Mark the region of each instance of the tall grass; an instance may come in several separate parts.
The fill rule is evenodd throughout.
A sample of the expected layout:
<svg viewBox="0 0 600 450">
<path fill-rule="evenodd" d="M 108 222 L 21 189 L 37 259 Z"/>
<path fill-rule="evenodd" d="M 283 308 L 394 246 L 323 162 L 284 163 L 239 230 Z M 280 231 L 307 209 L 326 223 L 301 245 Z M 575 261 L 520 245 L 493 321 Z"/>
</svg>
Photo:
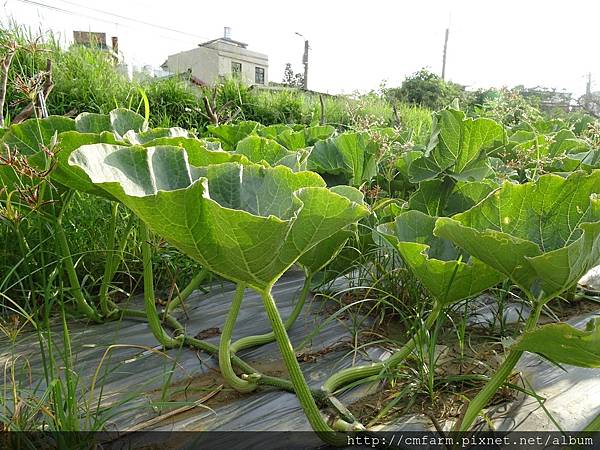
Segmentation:
<svg viewBox="0 0 600 450">
<path fill-rule="evenodd" d="M 137 89 L 120 70 L 116 68 L 108 54 L 97 49 L 78 46 L 73 46 L 65 52 L 59 50 L 54 53 L 55 65 L 53 76 L 55 87 L 48 100 L 49 113 L 61 115 L 75 115 L 85 111 L 101 113 L 107 113 L 116 107 L 131 107 L 135 109 L 139 102 L 139 95 Z"/>
</svg>

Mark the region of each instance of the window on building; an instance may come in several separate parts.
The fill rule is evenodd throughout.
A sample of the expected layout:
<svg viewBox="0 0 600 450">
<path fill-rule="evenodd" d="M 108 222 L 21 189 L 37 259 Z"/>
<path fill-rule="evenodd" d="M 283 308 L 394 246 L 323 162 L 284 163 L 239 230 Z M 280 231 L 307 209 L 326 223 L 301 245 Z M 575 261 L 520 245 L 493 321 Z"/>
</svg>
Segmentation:
<svg viewBox="0 0 600 450">
<path fill-rule="evenodd" d="M 255 83 L 260 84 L 265 84 L 265 69 L 260 67 L 256 67 L 255 70 Z"/>
<path fill-rule="evenodd" d="M 231 65 L 231 71 L 233 76 L 236 77 L 241 77 L 242 71 L 242 64 L 238 62 L 232 62 Z"/>
</svg>

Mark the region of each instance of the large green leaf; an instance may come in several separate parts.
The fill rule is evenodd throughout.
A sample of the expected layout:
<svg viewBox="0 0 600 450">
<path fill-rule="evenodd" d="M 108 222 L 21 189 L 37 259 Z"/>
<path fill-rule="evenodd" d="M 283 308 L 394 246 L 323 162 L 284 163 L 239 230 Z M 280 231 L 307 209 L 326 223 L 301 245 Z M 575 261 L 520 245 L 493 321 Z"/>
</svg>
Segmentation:
<svg viewBox="0 0 600 450">
<path fill-rule="evenodd" d="M 519 185 L 506 182 L 503 187 L 469 210 L 449 218 L 438 219 L 434 234 L 453 241 L 463 249 L 506 275 L 527 292 L 548 300 L 574 285 L 600 258 L 600 202 L 596 195 L 600 190 L 600 170 L 588 175 L 582 172 L 577 172 L 566 178 L 551 174 L 540 177 L 538 181 Z"/>
<path fill-rule="evenodd" d="M 148 124 L 142 116 L 135 112 L 124 108 L 118 108 L 111 111 L 109 114 L 110 123 L 112 131 L 116 132 L 120 136 L 122 136 L 131 129 L 135 132 L 142 132 L 147 130 Z"/>
<path fill-rule="evenodd" d="M 8 146 L 12 150 L 17 150 L 21 155 L 30 156 L 38 153 L 42 151 L 44 147 L 50 146 L 54 136 L 61 132 L 75 130 L 75 120 L 60 116 L 51 116 L 43 119 L 30 119 L 18 124 L 12 125 L 4 135 L 0 144 L 0 152 L 4 152 L 4 145 Z"/>
<path fill-rule="evenodd" d="M 30 119 L 23 122 L 9 127 L 0 140 L 0 155 L 5 156 L 9 152 L 14 155 L 26 157 L 28 164 L 39 170 L 45 170 L 50 166 L 49 157 L 43 149 L 51 149 L 59 133 L 75 129 L 75 120 L 60 116 L 51 116 L 43 119 Z M 12 167 L 0 164 L 0 185 L 8 187 L 9 191 L 20 182 L 29 183 L 16 173 Z"/>
<path fill-rule="evenodd" d="M 416 150 L 410 150 L 400 154 L 396 162 L 396 167 L 401 175 L 408 179 L 410 176 L 409 172 L 409 168 L 412 162 L 418 159 L 423 156 L 423 152 Z"/>
<path fill-rule="evenodd" d="M 292 129 L 283 130 L 274 137 L 278 142 L 289 150 L 293 151 L 305 148 L 313 145 L 317 142 L 331 137 L 335 133 L 335 128 L 329 125 L 324 125 L 320 126 L 314 126 L 295 131 Z"/>
<path fill-rule="evenodd" d="M 295 171 L 306 170 L 306 162 L 311 148 L 294 151 L 288 150 L 274 140 L 267 138 L 254 135 L 245 138 L 238 143 L 235 152 L 237 154 L 243 155 L 251 161 L 257 163 L 266 163 L 271 166 L 282 165 L 290 168 Z"/>
<path fill-rule="evenodd" d="M 52 180 L 68 188 L 113 199 L 107 192 L 93 184 L 85 172 L 79 168 L 68 164 L 69 158 L 72 152 L 83 145 L 98 144 L 102 143 L 111 144 L 117 144 L 118 142 L 113 133 L 105 131 L 99 134 L 91 133 L 82 133 L 75 131 L 68 131 L 60 134 L 57 142 L 56 165 L 51 174 Z"/>
<path fill-rule="evenodd" d="M 182 137 L 161 137 L 144 144 L 145 147 L 168 146 L 175 146 L 185 149 L 188 155 L 188 160 L 190 165 L 199 167 L 214 164 L 220 164 L 226 162 L 238 162 L 242 163 L 250 161 L 242 155 L 237 154 L 221 150 L 219 146 L 211 148 L 211 143 L 201 139 Z"/>
<path fill-rule="evenodd" d="M 257 130 L 257 134 L 260 136 L 275 139 L 278 135 L 287 130 L 291 130 L 290 126 L 286 124 L 275 124 L 268 126 L 264 127 Z"/>
<path fill-rule="evenodd" d="M 318 125 L 316 126 L 307 127 L 303 130 L 304 132 L 306 144 L 309 146 L 314 145 L 318 141 L 326 139 L 332 136 L 335 132 L 335 128 L 330 125 Z"/>
<path fill-rule="evenodd" d="M 462 299 L 474 296 L 484 290 L 501 282 L 506 276 L 485 264 L 475 258 L 464 255 L 448 240 L 434 236 L 433 232 L 436 222 L 436 218 L 417 211 L 409 211 L 398 216 L 393 223 L 379 225 L 378 229 L 397 250 L 406 264 L 434 298 L 444 304 L 450 304 Z"/>
<path fill-rule="evenodd" d="M 600 149 L 595 148 L 589 150 L 576 153 L 568 153 L 554 160 L 554 164 L 552 166 L 553 171 L 571 172 L 578 170 L 584 170 L 589 171 L 600 168 Z"/>
<path fill-rule="evenodd" d="M 137 133 L 147 131 L 148 125 L 144 118 L 136 112 L 123 108 L 118 108 L 113 110 L 108 114 L 89 113 L 85 112 L 78 115 L 75 120 L 76 126 L 76 130 L 83 133 L 101 133 L 105 131 L 117 132 L 119 138 L 123 136 L 130 131 Z"/>
<path fill-rule="evenodd" d="M 330 138 L 316 143 L 309 158 L 309 169 L 324 174 L 340 175 L 348 172 L 349 168 L 346 164 L 343 155 L 338 149 L 333 138 Z"/>
<path fill-rule="evenodd" d="M 418 182 L 435 178 L 443 172 L 458 179 L 482 179 L 490 170 L 486 170 L 486 150 L 496 142 L 501 142 L 504 138 L 504 131 L 501 125 L 488 118 L 466 118 L 463 112 L 452 109 L 448 109 L 439 112 L 435 122 L 427 153 L 422 157 L 412 162 L 410 166 L 411 181 Z"/>
<path fill-rule="evenodd" d="M 537 353 L 558 364 L 568 364 L 581 367 L 600 368 L 600 318 L 595 318 L 588 322 L 585 330 L 578 329 L 566 323 L 549 324 L 525 333 L 510 347 L 516 350 L 520 350 Z"/>
<path fill-rule="evenodd" d="M 478 182 L 458 182 L 454 188 L 447 201 L 443 216 L 449 216 L 468 210 L 478 203 L 499 187 L 497 183 L 491 180 L 485 180 Z"/>
<path fill-rule="evenodd" d="M 283 146 L 291 151 L 301 149 L 307 147 L 308 145 L 304 131 L 304 130 L 297 131 L 291 130 L 284 130 L 283 132 L 276 136 L 276 140 Z"/>
<path fill-rule="evenodd" d="M 228 150 L 232 150 L 236 148 L 237 143 L 249 135 L 256 134 L 257 130 L 262 127 L 259 123 L 252 121 L 244 121 L 236 124 L 227 124 L 216 126 L 209 124 L 207 128 L 209 133 L 219 139 L 223 145 L 223 149 Z"/>
<path fill-rule="evenodd" d="M 189 137 L 188 131 L 179 127 L 173 127 L 169 128 L 156 128 L 145 131 L 139 132 L 132 130 L 127 131 L 123 136 L 126 141 L 133 145 L 145 145 L 154 140 L 162 138 L 166 138 L 181 137 L 185 138 Z"/>
<path fill-rule="evenodd" d="M 553 135 L 552 140 L 548 150 L 548 155 L 552 157 L 568 153 L 576 153 L 587 150 L 588 148 L 584 141 L 576 137 L 572 131 L 567 129 L 563 129 Z"/>
<path fill-rule="evenodd" d="M 289 151 L 283 146 L 271 139 L 255 135 L 253 136 L 249 136 L 238 142 L 235 152 L 245 156 L 250 160 L 256 163 L 263 161 L 267 162 L 270 165 L 276 165 L 278 161 L 287 156 L 296 154 L 296 152 Z"/>
<path fill-rule="evenodd" d="M 346 184 L 359 187 L 363 182 L 370 181 L 376 174 L 379 155 L 379 145 L 365 133 L 344 133 L 334 138 L 318 141 L 315 145 L 308 160 L 308 168 L 321 174 L 338 175 L 343 175 L 342 181 Z"/>
<path fill-rule="evenodd" d="M 423 212 L 432 216 L 439 216 L 443 215 L 445 207 L 455 186 L 456 182 L 448 176 L 443 178 L 428 180 L 419 183 L 419 188 L 409 197 L 409 209 Z"/>
<path fill-rule="evenodd" d="M 298 260 L 298 264 L 304 268 L 309 273 L 314 274 L 324 269 L 330 262 L 336 258 L 353 234 L 353 231 L 346 229 L 337 232 L 324 240 L 304 253 Z"/>
<path fill-rule="evenodd" d="M 108 114 L 91 113 L 87 112 L 83 112 L 75 118 L 76 130 L 82 133 L 100 133 L 106 131 L 112 130 L 110 118 Z"/>
<path fill-rule="evenodd" d="M 342 229 L 312 248 L 306 252 L 299 258 L 298 263 L 310 273 L 314 274 L 324 269 L 330 262 L 336 258 L 347 242 L 353 235 L 355 231 L 348 229 Z M 364 197 L 361 192 L 348 186 L 333 186 L 330 190 L 347 198 L 360 205 L 364 205 Z"/>
<path fill-rule="evenodd" d="M 283 166 L 272 168 L 234 163 L 228 163 L 198 168 L 189 165 L 186 152 L 177 147 L 127 147 L 102 145 L 82 146 L 72 154 L 69 162 L 83 169 L 94 183 L 100 186 L 135 212 L 153 230 L 183 252 L 200 262 L 204 266 L 230 280 L 245 282 L 259 290 L 265 290 L 306 251 L 346 226 L 368 214 L 368 210 L 345 196 L 330 191 L 324 187 L 324 181 L 316 174 L 309 172 L 294 172 Z"/>
</svg>

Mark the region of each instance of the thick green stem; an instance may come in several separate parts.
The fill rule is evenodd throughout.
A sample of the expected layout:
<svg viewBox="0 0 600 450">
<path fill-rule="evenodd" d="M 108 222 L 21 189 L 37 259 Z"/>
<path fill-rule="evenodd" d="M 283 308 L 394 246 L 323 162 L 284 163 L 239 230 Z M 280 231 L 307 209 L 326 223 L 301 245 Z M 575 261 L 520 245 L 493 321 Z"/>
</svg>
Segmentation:
<svg viewBox="0 0 600 450">
<path fill-rule="evenodd" d="M 257 384 L 260 385 L 273 387 L 293 393 L 295 392 L 293 384 L 289 380 L 262 374 L 236 355 L 232 355 L 231 358 L 233 365 L 246 374 L 250 374 L 257 379 Z M 183 344 L 189 347 L 204 351 L 210 354 L 217 355 L 219 351 L 218 346 L 190 336 L 184 335 L 184 327 L 177 319 L 168 314 L 162 315 L 164 324 L 175 331 L 175 333 L 183 336 Z M 120 308 L 116 316 L 138 319 L 148 321 L 147 315 L 145 311 Z M 327 405 L 325 396 L 318 390 L 313 390 L 312 392 L 316 400 L 325 407 Z"/>
<path fill-rule="evenodd" d="M 254 376 L 257 384 L 265 386 L 270 386 L 293 393 L 295 393 L 295 388 L 291 381 L 284 379 L 262 374 L 236 355 L 232 355 L 231 358 L 232 363 L 243 372 Z M 204 351 L 211 354 L 218 354 L 218 348 L 213 344 L 189 336 L 185 336 L 184 341 L 184 345 Z M 325 405 L 325 399 L 321 392 L 313 390 L 313 394 L 318 401 Z"/>
<path fill-rule="evenodd" d="M 243 393 L 252 392 L 257 388 L 257 384 L 250 381 L 239 378 L 232 368 L 230 347 L 232 334 L 243 299 L 246 286 L 245 283 L 238 283 L 222 332 L 219 345 L 219 365 L 221 373 L 230 386 L 236 390 Z"/>
<path fill-rule="evenodd" d="M 231 352 L 234 353 L 247 348 L 263 345 L 275 341 L 275 336 L 273 332 L 270 332 L 265 334 L 244 337 L 234 342 L 230 348 Z M 300 295 L 290 315 L 284 325 L 286 330 L 290 329 L 296 321 L 302 310 L 309 292 L 312 278 L 312 274 L 308 274 L 305 279 Z"/>
<path fill-rule="evenodd" d="M 416 345 L 416 341 L 413 336 L 400 350 L 397 351 L 385 361 L 363 366 L 352 367 L 339 371 L 328 378 L 323 385 L 322 390 L 327 395 L 332 395 L 336 390 L 353 382 L 375 376 L 381 373 L 394 368 L 403 362 L 412 352 Z M 440 303 L 436 302 L 431 312 L 425 321 L 424 328 L 427 330 L 433 326 L 442 311 L 442 307 Z"/>
<path fill-rule="evenodd" d="M 68 243 L 62 224 L 63 213 L 69 203 L 70 195 L 64 201 L 62 208 L 57 217 L 54 223 L 55 235 L 58 244 L 58 248 L 61 255 L 61 260 L 68 277 L 71 289 L 70 290 L 76 303 L 78 311 L 88 318 L 97 322 L 101 320 L 98 313 L 85 299 L 79 282 Z"/>
<path fill-rule="evenodd" d="M 300 404 L 311 426 L 323 441 L 332 445 L 347 445 L 347 441 L 344 436 L 336 433 L 326 422 L 322 416 L 313 397 L 310 389 L 303 375 L 284 325 L 274 300 L 271 294 L 271 288 L 270 286 L 261 293 L 264 306 L 270 321 L 284 362 L 286 366 Z"/>
<path fill-rule="evenodd" d="M 511 350 L 507 357 L 497 370 L 494 375 L 485 386 L 470 403 L 461 422 L 458 430 L 462 432 L 469 430 L 471 426 L 485 406 L 510 375 L 524 352 L 520 350 Z M 543 305 L 542 301 L 535 301 L 531 312 L 525 327 L 525 331 L 529 331 L 535 327 L 538 321 Z"/>
<path fill-rule="evenodd" d="M 108 239 L 107 246 L 108 244 L 108 249 L 105 262 L 105 268 L 102 280 L 99 294 L 100 306 L 102 314 L 107 317 L 112 313 L 109 307 L 108 296 L 109 287 L 112 277 L 115 258 L 114 249 L 115 251 L 115 238 L 119 204 L 118 202 L 112 202 L 111 207 L 111 218 Z"/>
<path fill-rule="evenodd" d="M 144 286 L 144 301 L 147 318 L 150 329 L 160 344 L 167 348 L 182 346 L 183 337 L 173 338 L 164 330 L 156 307 L 153 282 L 153 274 L 151 254 L 151 246 L 149 240 L 147 225 L 140 221 L 140 234 L 142 249 Z"/>
<path fill-rule="evenodd" d="M 205 279 L 210 272 L 204 268 L 196 274 L 189 283 L 179 294 L 176 298 L 167 305 L 166 312 L 170 313 L 180 304 L 184 301 L 190 296 L 192 292 L 198 288 Z"/>
</svg>

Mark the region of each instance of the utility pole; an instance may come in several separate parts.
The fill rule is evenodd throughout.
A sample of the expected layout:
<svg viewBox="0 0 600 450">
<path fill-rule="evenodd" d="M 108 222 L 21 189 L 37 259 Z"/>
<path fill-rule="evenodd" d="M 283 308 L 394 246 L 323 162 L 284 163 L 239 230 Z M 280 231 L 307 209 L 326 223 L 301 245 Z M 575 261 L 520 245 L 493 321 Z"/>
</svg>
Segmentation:
<svg viewBox="0 0 600 450">
<path fill-rule="evenodd" d="M 309 42 L 301 33 L 297 32 L 295 32 L 295 34 L 305 39 L 304 42 L 304 50 L 302 62 L 303 62 L 304 66 L 303 89 L 307 91 L 308 81 L 308 68 L 309 46 Z"/>
<path fill-rule="evenodd" d="M 309 45 L 309 41 L 305 39 L 304 46 L 304 52 L 303 57 L 304 71 L 303 86 L 304 90 L 307 90 L 308 84 L 308 65 Z"/>
<path fill-rule="evenodd" d="M 443 52 L 443 61 L 441 77 L 443 81 L 445 79 L 446 63 L 447 52 L 447 48 L 449 33 L 449 28 L 446 28 Z"/>
<path fill-rule="evenodd" d="M 590 71 L 588 74 L 588 80 L 586 86 L 586 96 L 590 96 L 591 94 L 591 93 L 592 75 Z"/>
</svg>

